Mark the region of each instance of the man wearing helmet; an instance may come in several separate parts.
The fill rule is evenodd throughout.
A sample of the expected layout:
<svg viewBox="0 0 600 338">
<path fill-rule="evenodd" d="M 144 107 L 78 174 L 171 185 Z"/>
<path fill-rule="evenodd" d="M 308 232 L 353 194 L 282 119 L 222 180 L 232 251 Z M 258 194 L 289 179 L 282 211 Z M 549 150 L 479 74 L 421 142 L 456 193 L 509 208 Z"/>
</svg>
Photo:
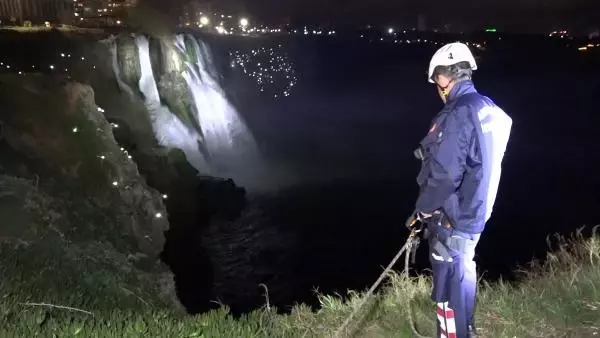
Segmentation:
<svg viewBox="0 0 600 338">
<path fill-rule="evenodd" d="M 432 298 L 437 307 L 438 337 L 475 337 L 474 314 L 477 280 L 474 258 L 476 245 L 492 212 L 500 178 L 501 164 L 508 141 L 512 123 L 511 118 L 489 98 L 478 93 L 471 79 L 473 71 L 477 69 L 477 64 L 468 47 L 461 43 L 451 43 L 438 50 L 431 60 L 428 73 L 428 82 L 436 84 L 438 92 L 445 105 L 433 120 L 427 134 L 414 154 L 422 161 L 422 167 L 417 179 L 420 189 L 415 212 L 406 223 L 410 229 L 417 219 L 426 225 L 426 236 L 429 241 L 429 255 L 433 273 L 433 283 Z"/>
</svg>

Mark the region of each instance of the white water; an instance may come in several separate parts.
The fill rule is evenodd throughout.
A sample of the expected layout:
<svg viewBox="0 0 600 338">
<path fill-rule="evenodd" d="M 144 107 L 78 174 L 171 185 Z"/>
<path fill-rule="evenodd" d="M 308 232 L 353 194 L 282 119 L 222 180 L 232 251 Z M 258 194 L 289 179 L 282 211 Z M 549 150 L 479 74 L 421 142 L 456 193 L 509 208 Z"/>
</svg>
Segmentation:
<svg viewBox="0 0 600 338">
<path fill-rule="evenodd" d="M 161 103 L 159 90 L 152 66 L 148 38 L 140 34 L 135 40 L 139 57 L 141 75 L 138 85 L 158 143 L 165 147 L 183 150 L 188 162 L 201 174 L 234 179 L 237 183 L 248 188 L 257 188 L 263 186 L 268 175 L 264 170 L 255 141 L 233 105 L 228 100 L 217 80 L 218 73 L 212 61 L 210 50 L 202 41 L 198 42 L 193 36 L 188 36 L 187 47 L 185 36 L 179 35 L 174 37 L 174 44 L 161 44 L 161 48 L 173 48 L 171 56 L 178 59 L 183 57 L 184 63 L 183 69 L 176 68 L 185 81 L 190 93 L 194 109 L 193 115 L 200 126 L 200 132 L 186 125 L 165 105 Z M 112 56 L 111 65 L 119 87 L 123 91 L 133 96 L 135 91 L 122 79 L 122 71 L 119 67 L 116 36 L 104 40 Z M 190 59 L 190 52 L 196 55 L 196 60 Z M 169 60 L 178 64 L 178 60 Z"/>
<path fill-rule="evenodd" d="M 150 117 L 155 134 L 160 145 L 167 147 L 176 148 L 183 151 L 189 163 L 197 169 L 201 174 L 211 174 L 211 170 L 199 148 L 199 142 L 202 142 L 202 138 L 198 133 L 187 128 L 180 119 L 161 103 L 158 89 L 151 65 L 149 50 L 149 41 L 145 36 L 141 35 L 136 37 L 136 44 L 138 48 L 141 72 L 141 77 L 139 81 L 139 88 L 144 96 L 145 105 Z"/>
<path fill-rule="evenodd" d="M 168 60 L 179 64 L 178 58 L 184 61 L 184 69 L 175 68 L 183 78 L 192 96 L 192 100 L 195 110 L 193 114 L 200 127 L 200 132 L 186 125 L 161 102 L 157 81 L 152 68 L 148 38 L 140 34 L 135 40 L 139 56 L 141 74 L 138 85 L 158 143 L 164 147 L 180 149 L 184 152 L 187 160 L 200 174 L 234 179 L 237 184 L 251 190 L 276 188 L 279 180 L 275 178 L 272 170 L 267 171 L 258 150 L 255 140 L 235 108 L 228 100 L 217 79 L 219 73 L 213 63 L 211 53 L 206 44 L 197 40 L 192 36 L 188 36 L 187 43 L 184 35 L 174 36 L 174 44 L 161 44 L 161 48 L 173 48 L 172 53 L 167 53 L 176 60 Z M 122 71 L 119 66 L 116 37 L 112 37 L 103 41 L 108 47 L 112 57 L 111 64 L 119 88 L 130 95 L 136 95 L 132 89 L 122 78 Z M 197 56 L 193 61 L 190 52 Z"/>
<path fill-rule="evenodd" d="M 191 46 L 185 44 L 185 36 L 179 34 L 176 38 L 176 46 L 181 53 L 190 54 L 185 52 L 192 48 L 197 60 L 185 60 L 185 68 L 181 74 L 191 92 L 196 111 L 196 116 L 202 131 L 203 139 L 203 144 L 210 157 L 209 164 L 215 170 L 215 174 L 221 176 L 232 176 L 239 179 L 243 173 L 246 177 L 252 169 L 259 170 L 260 163 L 257 146 L 251 134 L 235 109 L 227 99 L 224 92 L 214 77 L 217 72 L 210 58 L 210 52 L 204 43 L 200 43 L 192 36 L 188 36 Z"/>
</svg>

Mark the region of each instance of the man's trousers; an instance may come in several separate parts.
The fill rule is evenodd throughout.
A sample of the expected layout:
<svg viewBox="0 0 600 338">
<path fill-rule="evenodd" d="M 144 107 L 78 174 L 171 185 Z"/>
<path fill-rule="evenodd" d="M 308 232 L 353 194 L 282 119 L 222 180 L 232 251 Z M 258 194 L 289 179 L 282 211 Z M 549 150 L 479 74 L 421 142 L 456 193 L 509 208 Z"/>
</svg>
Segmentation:
<svg viewBox="0 0 600 338">
<path fill-rule="evenodd" d="M 476 246 L 480 238 L 480 234 L 474 235 L 459 232 L 451 229 L 447 237 L 433 232 L 429 238 L 429 256 L 433 272 L 433 288 L 431 297 L 436 304 L 437 324 L 438 332 L 437 337 L 448 338 L 469 338 L 469 326 L 474 327 L 474 316 L 476 297 L 477 281 L 476 264 L 474 260 Z"/>
</svg>

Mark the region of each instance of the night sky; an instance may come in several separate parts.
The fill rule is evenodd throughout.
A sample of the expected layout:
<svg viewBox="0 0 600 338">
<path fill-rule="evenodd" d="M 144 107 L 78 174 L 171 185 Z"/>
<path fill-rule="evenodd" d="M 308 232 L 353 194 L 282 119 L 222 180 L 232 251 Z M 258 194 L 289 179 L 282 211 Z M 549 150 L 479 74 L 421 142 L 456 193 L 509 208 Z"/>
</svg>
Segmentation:
<svg viewBox="0 0 600 338">
<path fill-rule="evenodd" d="M 212 3 L 214 8 L 225 10 L 232 14 L 246 14 L 267 22 L 281 23 L 356 24 L 378 24 L 416 25 L 418 12 L 426 16 L 428 24 L 435 25 L 451 24 L 456 28 L 470 29 L 488 25 L 523 31 L 539 31 L 544 32 L 551 28 L 559 28 L 564 25 L 570 28 L 587 29 L 600 26 L 600 0 L 455 0 L 449 1 L 429 0 L 275 0 L 207 0 L 200 3 Z M 139 0 L 155 7 L 165 9 L 173 9 L 176 3 L 181 4 L 187 0 Z"/>
</svg>

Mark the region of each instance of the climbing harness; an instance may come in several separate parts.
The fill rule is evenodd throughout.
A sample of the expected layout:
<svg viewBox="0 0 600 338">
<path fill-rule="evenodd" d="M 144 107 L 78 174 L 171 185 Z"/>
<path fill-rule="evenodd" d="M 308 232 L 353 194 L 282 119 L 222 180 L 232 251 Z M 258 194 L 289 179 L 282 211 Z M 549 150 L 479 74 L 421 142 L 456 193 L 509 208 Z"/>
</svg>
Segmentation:
<svg viewBox="0 0 600 338">
<path fill-rule="evenodd" d="M 334 335 L 334 337 L 342 337 L 342 333 L 344 332 L 351 321 L 359 312 L 373 293 L 383 280 L 402 255 L 405 252 L 405 264 L 403 274 L 407 277 L 409 277 L 409 266 L 411 255 L 413 264 L 414 264 L 416 251 L 420 243 L 419 233 L 424 229 L 421 220 L 417 216 L 410 225 L 411 232 L 406 242 L 379 277 L 375 283 L 370 288 L 360 303 L 345 321 L 338 329 Z M 407 307 L 411 329 L 417 338 L 429 338 L 429 337 L 421 335 L 416 328 L 410 309 L 410 298 L 407 297 Z"/>
</svg>

